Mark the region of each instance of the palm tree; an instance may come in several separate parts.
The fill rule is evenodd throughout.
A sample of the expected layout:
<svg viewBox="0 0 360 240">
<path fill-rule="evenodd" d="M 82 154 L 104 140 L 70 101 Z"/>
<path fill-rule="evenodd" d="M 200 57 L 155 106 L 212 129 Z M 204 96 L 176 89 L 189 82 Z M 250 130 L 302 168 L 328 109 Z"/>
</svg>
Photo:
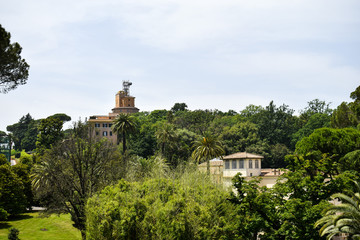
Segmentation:
<svg viewBox="0 0 360 240">
<path fill-rule="evenodd" d="M 210 134 L 206 134 L 200 139 L 195 141 L 193 145 L 195 149 L 192 154 L 192 158 L 199 163 L 201 162 L 199 161 L 207 161 L 207 171 L 209 175 L 210 173 L 210 159 L 222 156 L 225 152 L 221 145 L 220 141 L 218 140 L 214 137 L 209 135 Z"/>
<path fill-rule="evenodd" d="M 117 143 L 119 143 L 120 135 L 122 136 L 123 152 L 124 154 L 126 150 L 126 136 L 131 133 L 133 133 L 136 129 L 136 121 L 134 116 L 128 114 L 122 113 L 120 113 L 115 119 L 113 125 L 112 124 L 112 129 L 116 134 L 117 132 Z"/>
<path fill-rule="evenodd" d="M 174 126 L 171 124 L 165 123 L 159 127 L 155 133 L 158 143 L 160 146 L 161 153 L 164 155 L 165 153 L 165 149 L 166 145 L 170 145 L 174 140 L 176 136 L 174 129 Z"/>
<path fill-rule="evenodd" d="M 358 182 L 354 182 L 358 189 L 358 192 L 347 195 L 342 193 L 337 193 L 332 195 L 333 199 L 337 198 L 342 202 L 336 205 L 332 205 L 325 211 L 325 215 L 319 220 L 315 223 L 315 227 L 322 226 L 319 232 L 321 236 L 327 235 L 326 239 L 330 239 L 337 234 L 344 233 L 349 235 L 350 239 L 360 239 L 360 186 Z"/>
</svg>

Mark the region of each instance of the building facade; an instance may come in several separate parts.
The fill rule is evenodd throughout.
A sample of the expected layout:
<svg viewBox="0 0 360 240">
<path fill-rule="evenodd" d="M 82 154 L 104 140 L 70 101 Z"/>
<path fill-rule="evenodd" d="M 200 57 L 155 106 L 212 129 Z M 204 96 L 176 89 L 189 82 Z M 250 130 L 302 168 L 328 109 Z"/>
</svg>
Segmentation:
<svg viewBox="0 0 360 240">
<path fill-rule="evenodd" d="M 249 180 L 253 177 L 261 177 L 259 185 L 264 186 L 271 188 L 276 182 L 279 176 L 285 172 L 279 169 L 265 169 L 261 168 L 261 163 L 263 156 L 255 154 L 244 152 L 239 152 L 226 156 L 222 157 L 222 160 L 216 159 L 210 160 L 210 173 L 215 181 L 223 184 L 228 187 L 232 187 L 232 179 L 236 174 L 241 173 L 241 176 L 245 178 L 245 180 Z M 206 171 L 206 162 L 199 165 L 199 169 L 202 171 Z"/>
<path fill-rule="evenodd" d="M 112 132 L 112 126 L 115 119 L 120 113 L 124 113 L 129 114 L 139 112 L 139 109 L 135 107 L 135 97 L 131 96 L 129 89 L 132 83 L 128 81 L 123 81 L 123 89 L 115 95 L 115 106 L 112 110 L 112 112 L 107 115 L 96 115 L 90 116 L 88 121 L 94 129 L 94 135 L 105 137 L 115 143 L 117 142 L 117 135 Z"/>
</svg>

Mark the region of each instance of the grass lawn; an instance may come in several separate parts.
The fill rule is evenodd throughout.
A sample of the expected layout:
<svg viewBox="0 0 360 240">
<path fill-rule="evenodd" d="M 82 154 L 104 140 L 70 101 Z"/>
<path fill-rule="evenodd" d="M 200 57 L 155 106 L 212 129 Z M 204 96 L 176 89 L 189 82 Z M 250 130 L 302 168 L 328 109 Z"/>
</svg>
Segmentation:
<svg viewBox="0 0 360 240">
<path fill-rule="evenodd" d="M 0 240 L 7 240 L 8 238 L 9 229 L 13 227 L 17 228 L 20 232 L 18 237 L 22 240 L 81 240 L 81 236 L 80 232 L 72 226 L 72 222 L 70 219 L 70 215 L 66 214 L 59 215 L 52 215 L 48 217 L 44 217 L 40 216 L 38 212 L 33 212 L 20 215 L 14 218 L 8 219 L 8 221 L 0 221 Z"/>
</svg>

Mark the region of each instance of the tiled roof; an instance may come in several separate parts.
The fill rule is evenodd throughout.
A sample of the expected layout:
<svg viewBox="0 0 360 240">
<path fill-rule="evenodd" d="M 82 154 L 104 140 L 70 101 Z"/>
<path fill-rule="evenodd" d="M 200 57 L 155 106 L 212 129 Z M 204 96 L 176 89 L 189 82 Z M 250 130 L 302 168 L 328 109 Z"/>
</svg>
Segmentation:
<svg viewBox="0 0 360 240">
<path fill-rule="evenodd" d="M 260 159 L 264 158 L 263 156 L 250 153 L 244 152 L 237 152 L 239 153 L 235 153 L 227 156 L 225 156 L 222 158 L 226 160 L 229 159 L 248 159 L 246 158 L 253 159 Z"/>
</svg>

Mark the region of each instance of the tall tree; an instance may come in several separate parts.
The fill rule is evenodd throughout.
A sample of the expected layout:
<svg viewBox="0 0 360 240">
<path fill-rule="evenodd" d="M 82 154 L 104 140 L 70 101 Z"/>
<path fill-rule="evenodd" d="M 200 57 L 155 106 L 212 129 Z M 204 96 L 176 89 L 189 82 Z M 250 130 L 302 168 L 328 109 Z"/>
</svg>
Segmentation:
<svg viewBox="0 0 360 240">
<path fill-rule="evenodd" d="M 355 91 L 350 94 L 350 96 L 354 101 L 349 103 L 345 102 L 342 102 L 337 108 L 334 112 L 331 119 L 331 125 L 332 127 L 341 128 L 352 127 L 356 127 L 360 125 L 360 86 L 358 86 Z"/>
<path fill-rule="evenodd" d="M 83 239 L 86 239 L 85 230 L 85 223 L 86 219 L 85 210 L 85 206 L 88 198 L 108 184 L 115 180 L 112 173 L 119 172 L 119 169 L 114 169 L 114 163 L 118 161 L 116 148 L 111 142 L 104 138 L 100 139 L 93 135 L 91 127 L 82 123 L 77 123 L 68 138 L 56 143 L 41 159 L 41 162 L 33 167 L 33 185 L 36 191 L 36 197 L 44 200 L 44 204 L 49 212 L 64 213 L 70 213 L 71 217 L 74 222 L 74 226 L 81 231 Z"/>
<path fill-rule="evenodd" d="M 301 128 L 295 133 L 292 136 L 291 142 L 294 147 L 298 141 L 305 137 L 308 137 L 314 130 L 319 128 L 330 127 L 330 123 L 331 115 L 326 114 L 322 113 L 313 113 L 308 119 L 303 127 Z"/>
<path fill-rule="evenodd" d="M 187 129 L 198 134 L 203 135 L 206 133 L 211 122 L 214 120 L 215 116 L 214 112 L 210 110 L 197 110 L 193 111 L 180 111 L 176 112 L 174 122 L 178 127 Z"/>
<path fill-rule="evenodd" d="M 258 114 L 260 114 L 264 109 L 263 107 L 259 105 L 259 106 L 251 104 L 247 106 L 246 107 L 246 108 L 240 111 L 240 115 L 246 118 L 251 121 L 255 119 Z"/>
<path fill-rule="evenodd" d="M 36 151 L 41 155 L 43 154 L 46 149 L 50 149 L 52 144 L 53 144 L 60 140 L 63 136 L 62 130 L 63 124 L 61 120 L 57 118 L 49 117 L 50 118 L 42 119 L 40 122 L 38 129 L 39 132 L 37 136 L 36 147 Z"/>
<path fill-rule="evenodd" d="M 120 136 L 122 136 L 123 153 L 125 153 L 126 149 L 126 138 L 128 134 L 133 133 L 136 129 L 136 122 L 135 117 L 129 114 L 121 113 L 115 118 L 114 123 L 112 126 L 113 131 L 117 133 L 118 139 L 118 144 L 119 142 Z"/>
<path fill-rule="evenodd" d="M 31 151 L 35 149 L 36 149 L 36 144 L 37 136 L 39 132 L 38 129 L 40 121 L 38 120 L 36 120 L 29 123 L 28 128 L 22 140 L 21 141 L 21 149 L 25 150 L 26 151 Z"/>
<path fill-rule="evenodd" d="M 160 146 L 160 150 L 163 155 L 165 154 L 165 148 L 173 143 L 174 140 L 176 136 L 175 135 L 175 130 L 173 125 L 172 124 L 164 123 L 156 130 L 155 135 L 157 139 L 158 145 Z"/>
<path fill-rule="evenodd" d="M 144 112 L 139 112 L 132 115 L 136 118 L 137 127 L 135 132 L 131 134 L 127 140 L 128 144 L 127 149 L 129 150 L 129 154 L 133 154 L 145 158 L 147 158 L 154 155 L 156 148 L 157 144 L 155 134 L 156 129 L 154 124 L 150 121 L 148 117 L 148 113 Z"/>
<path fill-rule="evenodd" d="M 186 103 L 175 103 L 173 107 L 171 109 L 172 112 L 175 113 L 179 111 L 183 111 L 187 110 L 188 107 Z"/>
<path fill-rule="evenodd" d="M 22 148 L 22 141 L 25 137 L 25 136 L 29 129 L 30 124 L 34 122 L 35 121 L 31 116 L 29 113 L 28 114 L 20 118 L 20 120 L 16 123 L 12 125 L 7 126 L 7 131 L 11 132 L 12 134 L 12 139 L 15 145 L 14 149 L 15 148 L 17 150 L 21 150 Z"/>
<path fill-rule="evenodd" d="M 210 134 L 205 134 L 205 136 L 204 136 L 198 140 L 195 141 L 193 145 L 194 149 L 193 153 L 192 154 L 192 158 L 199 163 L 199 162 L 206 161 L 207 163 L 207 171 L 209 175 L 210 173 L 210 159 L 222 156 L 225 152 L 223 148 L 222 147 L 221 142 L 213 136 L 209 135 Z"/>
<path fill-rule="evenodd" d="M 55 118 L 60 120 L 64 123 L 70 121 L 71 119 L 72 118 L 64 113 L 59 113 L 52 115 L 47 118 Z"/>
<path fill-rule="evenodd" d="M 228 154 L 236 152 L 245 151 L 247 147 L 256 144 L 261 141 L 259 137 L 258 130 L 255 124 L 248 121 L 244 122 L 239 122 L 235 124 L 230 127 L 227 126 L 223 128 L 220 138 L 224 145 L 224 147 L 227 153 Z"/>
<path fill-rule="evenodd" d="M 332 109 L 330 109 L 330 103 L 327 103 L 318 99 L 311 100 L 313 101 L 308 102 L 308 105 L 304 110 L 300 111 L 301 115 L 300 114 L 300 118 L 306 122 L 312 115 L 317 114 L 325 114 L 330 116 L 332 113 Z"/>
<path fill-rule="evenodd" d="M 4 29 L 0 23 L 0 92 L 6 93 L 11 90 L 17 88 L 17 86 L 26 84 L 28 76 L 28 72 L 29 66 L 24 59 L 20 56 L 22 49 L 18 42 L 10 43 L 11 34 Z"/>
<path fill-rule="evenodd" d="M 269 105 L 265 109 L 260 111 L 252 121 L 258 125 L 260 138 L 266 140 L 272 145 L 278 143 L 286 145 L 288 148 L 292 148 L 291 143 L 291 138 L 292 134 L 296 132 L 298 129 L 297 117 L 293 116 L 294 110 L 290 109 L 287 105 L 282 105 L 278 107 L 271 101 Z"/>
</svg>

